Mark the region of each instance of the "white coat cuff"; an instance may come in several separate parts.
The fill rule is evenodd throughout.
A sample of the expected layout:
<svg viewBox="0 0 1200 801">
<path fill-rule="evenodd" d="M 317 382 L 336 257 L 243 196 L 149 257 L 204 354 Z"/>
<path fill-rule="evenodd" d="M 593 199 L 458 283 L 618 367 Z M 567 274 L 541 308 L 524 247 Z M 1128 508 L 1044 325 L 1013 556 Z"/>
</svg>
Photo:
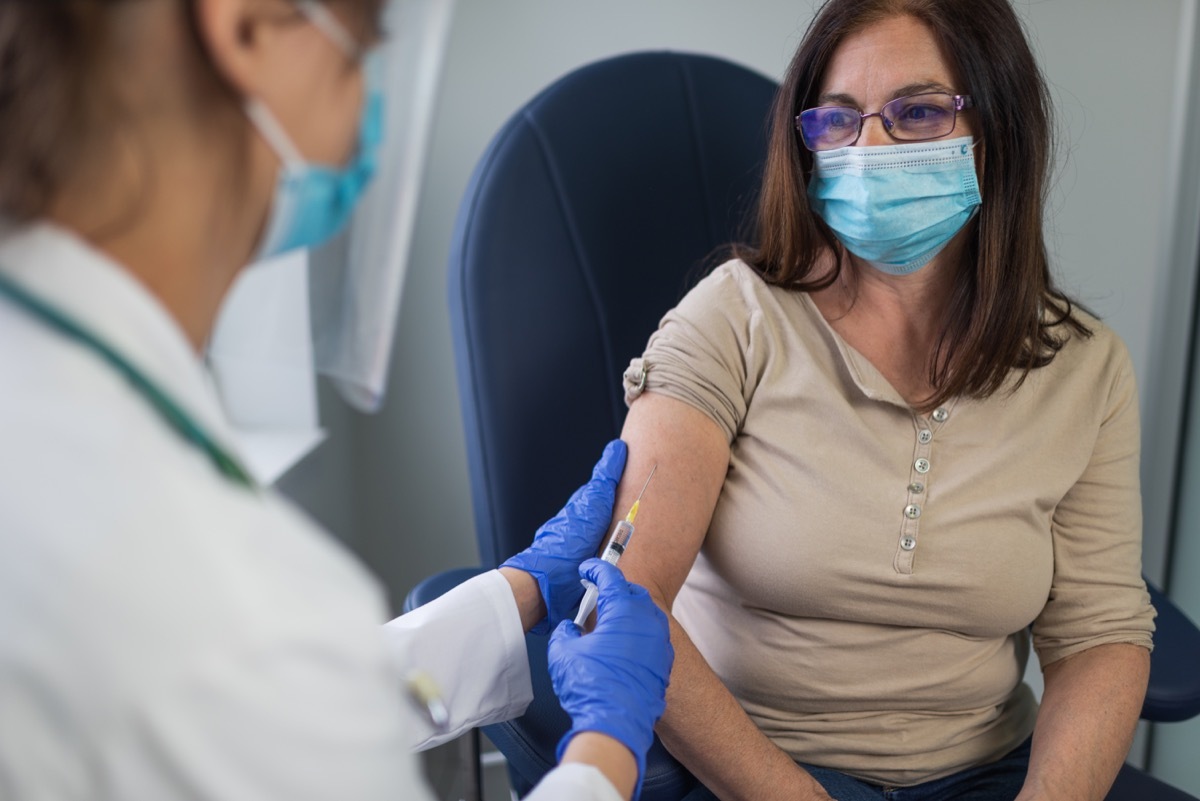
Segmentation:
<svg viewBox="0 0 1200 801">
<path fill-rule="evenodd" d="M 525 799 L 525 801 L 557 801 L 568 798 L 577 801 L 624 801 L 613 785 L 597 767 L 581 763 L 567 763 L 559 766 L 550 771 Z"/>
<path fill-rule="evenodd" d="M 385 624 L 384 629 L 388 650 L 403 679 L 416 669 L 427 674 L 439 688 L 451 719 L 447 732 L 437 733 L 427 726 L 414 736 L 413 748 L 424 749 L 446 742 L 472 728 L 511 719 L 522 714 L 532 699 L 530 672 L 519 611 L 509 583 L 498 571 L 490 571 L 467 581 L 426 605 Z"/>
</svg>

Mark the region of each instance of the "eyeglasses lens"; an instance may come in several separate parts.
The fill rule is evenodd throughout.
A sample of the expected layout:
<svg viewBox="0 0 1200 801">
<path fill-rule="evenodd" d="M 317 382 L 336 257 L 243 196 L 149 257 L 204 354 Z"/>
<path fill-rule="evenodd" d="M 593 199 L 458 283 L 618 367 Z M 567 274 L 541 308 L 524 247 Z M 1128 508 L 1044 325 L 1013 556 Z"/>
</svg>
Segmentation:
<svg viewBox="0 0 1200 801">
<path fill-rule="evenodd" d="M 880 115 L 889 134 L 897 141 L 919 141 L 939 138 L 952 132 L 956 122 L 956 102 L 953 96 L 939 92 L 898 98 L 889 102 L 882 107 Z M 858 140 L 864 116 L 855 108 L 827 106 L 804 110 L 796 120 L 806 148 L 815 151 L 829 150 L 849 145 Z"/>
<path fill-rule="evenodd" d="M 900 98 L 885 104 L 882 110 L 882 116 L 893 123 L 890 129 L 892 136 L 899 140 L 925 140 L 940 137 L 953 131 L 956 117 L 955 102 L 952 96 L 944 94 L 924 94 Z"/>
<path fill-rule="evenodd" d="M 861 115 L 856 109 L 840 107 L 820 107 L 803 111 L 799 117 L 801 133 L 806 146 L 811 150 L 826 150 L 848 145 L 857 139 L 861 125 Z"/>
</svg>

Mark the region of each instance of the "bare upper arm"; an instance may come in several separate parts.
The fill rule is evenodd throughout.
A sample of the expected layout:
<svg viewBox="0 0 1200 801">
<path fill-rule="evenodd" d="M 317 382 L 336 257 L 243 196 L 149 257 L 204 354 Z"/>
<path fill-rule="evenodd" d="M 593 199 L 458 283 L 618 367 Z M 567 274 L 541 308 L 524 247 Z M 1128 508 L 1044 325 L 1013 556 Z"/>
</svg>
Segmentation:
<svg viewBox="0 0 1200 801">
<path fill-rule="evenodd" d="M 655 464 L 659 465 L 638 511 L 635 538 L 619 563 L 627 579 L 645 586 L 658 601 L 670 608 L 703 543 L 728 467 L 730 448 L 722 429 L 712 419 L 688 404 L 664 395 L 647 392 L 632 403 L 621 436 L 628 445 L 629 454 L 624 476 L 619 487 L 614 515 L 623 518 Z"/>
</svg>

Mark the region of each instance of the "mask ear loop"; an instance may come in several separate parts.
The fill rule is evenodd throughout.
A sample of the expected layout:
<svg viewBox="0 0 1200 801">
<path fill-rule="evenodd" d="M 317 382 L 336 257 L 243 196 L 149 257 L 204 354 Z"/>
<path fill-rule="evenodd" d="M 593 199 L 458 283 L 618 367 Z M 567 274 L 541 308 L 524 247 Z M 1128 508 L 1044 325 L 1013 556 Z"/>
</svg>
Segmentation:
<svg viewBox="0 0 1200 801">
<path fill-rule="evenodd" d="M 975 152 L 978 176 L 977 180 L 982 191 L 986 174 L 986 148 L 982 139 L 978 139 L 972 146 L 973 151 L 976 146 L 980 146 L 976 153 Z"/>
<path fill-rule="evenodd" d="M 316 0 L 296 0 L 296 7 L 314 26 L 320 30 L 355 63 L 361 61 L 364 54 L 364 48 L 325 4 Z"/>
<path fill-rule="evenodd" d="M 286 168 L 299 168 L 306 164 L 306 161 L 273 113 L 258 98 L 250 97 L 244 102 L 244 110 L 251 122 L 281 160 Z"/>
<path fill-rule="evenodd" d="M 276 117 L 259 98 L 248 98 L 245 103 L 245 113 L 287 168 L 297 168 L 308 163 Z M 316 0 L 296 0 L 296 8 L 303 15 L 352 61 L 359 64 L 365 51 L 355 38 L 325 4 Z"/>
</svg>

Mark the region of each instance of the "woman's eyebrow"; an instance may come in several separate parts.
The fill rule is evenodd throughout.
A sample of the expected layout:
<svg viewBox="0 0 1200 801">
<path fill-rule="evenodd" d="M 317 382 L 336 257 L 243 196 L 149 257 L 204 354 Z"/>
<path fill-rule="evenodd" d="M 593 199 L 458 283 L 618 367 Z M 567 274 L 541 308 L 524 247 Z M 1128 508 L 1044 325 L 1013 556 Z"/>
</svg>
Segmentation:
<svg viewBox="0 0 1200 801">
<path fill-rule="evenodd" d="M 845 106 L 857 108 L 860 107 L 858 101 L 850 95 L 842 93 L 822 93 L 817 100 L 818 104 L 822 106 L 829 105 Z"/>
<path fill-rule="evenodd" d="M 941 93 L 954 94 L 953 90 L 939 82 L 929 81 L 909 84 L 895 90 L 889 95 L 891 99 L 926 93 L 937 92 Z M 862 109 L 861 104 L 851 95 L 839 92 L 827 92 L 820 95 L 817 100 L 818 104 L 822 106 L 829 105 L 844 106 Z"/>
<path fill-rule="evenodd" d="M 921 82 L 907 85 L 894 91 L 891 96 L 892 99 L 920 94 L 937 92 L 938 93 L 955 94 L 955 92 L 940 82 Z"/>
</svg>

